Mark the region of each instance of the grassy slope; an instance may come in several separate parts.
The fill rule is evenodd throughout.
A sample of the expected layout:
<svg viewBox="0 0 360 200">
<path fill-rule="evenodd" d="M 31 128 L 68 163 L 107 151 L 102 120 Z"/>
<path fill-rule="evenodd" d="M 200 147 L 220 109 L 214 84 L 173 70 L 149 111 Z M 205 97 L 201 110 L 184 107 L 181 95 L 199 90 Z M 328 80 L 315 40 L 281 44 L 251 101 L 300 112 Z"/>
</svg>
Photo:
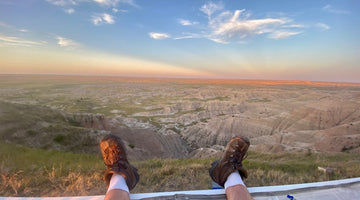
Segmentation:
<svg viewBox="0 0 360 200">
<path fill-rule="evenodd" d="M 0 189 L 0 195 L 7 196 L 56 196 L 79 195 L 100 194 L 104 192 L 104 186 L 101 180 L 101 172 L 103 165 L 100 158 L 94 155 L 76 154 L 66 152 L 48 151 L 41 149 L 33 149 L 12 144 L 0 143 L 0 158 L 1 162 L 0 169 L 1 180 Z"/>
<path fill-rule="evenodd" d="M 25 146 L 47 149 L 55 149 L 65 151 L 69 151 L 77 153 L 97 153 L 98 140 L 94 135 L 92 130 L 81 127 L 79 123 L 72 120 L 59 111 L 48 108 L 48 107 L 36 105 L 27 105 L 0 101 L 0 141 L 9 141 L 12 143 L 21 144 Z"/>
<path fill-rule="evenodd" d="M 0 196 L 58 196 L 81 195 L 100 195 L 105 193 L 105 185 L 102 180 L 102 171 L 104 167 L 101 157 L 94 155 L 77 154 L 36 149 L 1 143 L 0 148 L 0 158 L 1 162 L 0 169 L 1 180 L 0 189 Z M 332 155 L 324 154 L 263 154 L 250 152 L 248 159 L 243 163 L 250 173 L 247 182 L 247 186 L 276 185 L 320 181 L 360 176 L 360 154 L 341 153 Z M 133 192 L 137 193 L 142 192 L 206 189 L 210 188 L 211 182 L 207 171 L 213 159 L 188 159 L 178 160 L 170 159 L 166 160 L 154 159 L 146 161 L 132 162 L 139 170 L 141 176 L 140 181 Z M 325 174 L 317 170 L 317 166 L 332 167 L 336 168 L 334 174 Z"/>
</svg>

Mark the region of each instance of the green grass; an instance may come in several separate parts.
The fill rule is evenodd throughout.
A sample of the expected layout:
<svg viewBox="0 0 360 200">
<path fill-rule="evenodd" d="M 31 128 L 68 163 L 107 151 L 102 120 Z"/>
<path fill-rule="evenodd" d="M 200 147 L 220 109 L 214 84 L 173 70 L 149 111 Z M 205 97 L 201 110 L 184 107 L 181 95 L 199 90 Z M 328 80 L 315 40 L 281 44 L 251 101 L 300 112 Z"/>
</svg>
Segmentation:
<svg viewBox="0 0 360 200">
<path fill-rule="evenodd" d="M 65 125 L 66 118 L 59 112 L 42 106 L 26 105 L 19 104 L 13 103 L 9 103 L 0 101 L 0 123 L 3 127 L 0 127 L 0 140 L 7 140 L 14 133 L 18 131 L 26 131 L 29 136 L 33 136 L 37 134 L 35 128 L 38 123 L 42 122 L 54 124 L 55 123 L 62 123 Z"/>
<path fill-rule="evenodd" d="M 77 154 L 65 152 L 47 151 L 40 149 L 33 149 L 12 144 L 0 143 L 0 172 L 2 184 L 0 184 L 0 196 L 40 196 L 49 195 L 53 196 L 74 195 L 80 195 L 99 194 L 104 193 L 105 186 L 101 179 L 101 172 L 104 168 L 101 158 L 95 155 Z"/>
<path fill-rule="evenodd" d="M 135 193 L 150 192 L 172 191 L 187 190 L 192 190 L 207 189 L 211 188 L 211 180 L 208 174 L 208 168 L 213 159 L 153 159 L 145 161 L 135 162 L 134 163 L 135 166 L 139 168 L 140 180 L 138 184 L 134 190 Z"/>
<path fill-rule="evenodd" d="M 105 168 L 101 155 L 77 154 L 66 152 L 48 151 L 40 149 L 34 149 L 0 142 L 0 175 L 2 184 L 0 184 L 0 196 L 41 196 L 100 195 L 106 192 L 105 184 L 102 180 L 102 172 Z M 318 154 L 314 153 L 296 154 L 268 154 L 249 152 L 249 156 L 243 163 L 249 174 L 246 184 L 251 187 L 257 186 L 291 184 L 331 180 L 355 177 L 360 177 L 360 153 Z M 138 168 L 140 176 L 140 181 L 133 191 L 135 193 L 167 191 L 186 190 L 207 189 L 211 188 L 211 180 L 208 174 L 208 169 L 215 158 L 205 158 L 201 159 L 155 159 L 130 162 Z M 318 166 L 335 168 L 334 173 L 327 174 L 317 170 Z"/>
<path fill-rule="evenodd" d="M 75 154 L 70 152 L 48 151 L 41 149 L 30 148 L 17 145 L 4 143 L 2 142 L 0 146 L 0 159 L 6 167 L 16 171 L 17 170 L 21 170 L 25 172 L 33 172 L 34 169 L 47 168 L 57 167 L 62 166 L 64 170 L 75 170 L 79 169 L 83 170 L 98 169 L 103 169 L 102 157 L 100 155 L 84 154 Z"/>
<path fill-rule="evenodd" d="M 276 185 L 283 184 L 290 184 L 312 182 L 356 177 L 360 176 L 360 153 L 344 153 L 324 154 L 310 153 L 296 154 L 292 153 L 274 154 L 265 154 L 253 152 L 249 152 L 249 159 L 245 160 L 244 164 L 247 168 L 250 174 L 255 176 L 248 179 L 248 185 L 251 186 Z M 334 173 L 327 174 L 318 170 L 319 165 L 321 167 L 330 167 L 335 169 Z"/>
</svg>

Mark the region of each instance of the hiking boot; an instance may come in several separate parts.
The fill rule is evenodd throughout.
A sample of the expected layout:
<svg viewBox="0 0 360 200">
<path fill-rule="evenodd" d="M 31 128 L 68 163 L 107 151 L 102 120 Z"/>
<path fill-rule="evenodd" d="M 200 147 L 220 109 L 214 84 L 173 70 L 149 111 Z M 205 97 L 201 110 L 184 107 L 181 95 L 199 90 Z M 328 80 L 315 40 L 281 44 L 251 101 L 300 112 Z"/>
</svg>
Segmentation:
<svg viewBox="0 0 360 200">
<path fill-rule="evenodd" d="M 117 135 L 110 134 L 103 137 L 103 138 L 100 142 L 100 148 L 104 159 L 104 163 L 107 167 L 104 176 L 104 180 L 109 188 L 110 180 L 113 174 L 118 174 L 124 177 L 128 186 L 129 190 L 133 189 L 139 180 L 139 176 L 136 168 L 129 163 L 127 159 L 126 152 L 122 141 Z"/>
<path fill-rule="evenodd" d="M 228 143 L 224 154 L 221 160 L 217 160 L 213 162 L 211 168 L 209 169 L 209 173 L 214 182 L 218 183 L 219 185 L 223 187 L 229 175 L 234 172 L 238 170 L 242 179 L 247 178 L 247 172 L 242 165 L 242 161 L 246 158 L 248 149 L 250 145 L 249 139 L 243 136 L 238 136 L 231 139 Z"/>
</svg>

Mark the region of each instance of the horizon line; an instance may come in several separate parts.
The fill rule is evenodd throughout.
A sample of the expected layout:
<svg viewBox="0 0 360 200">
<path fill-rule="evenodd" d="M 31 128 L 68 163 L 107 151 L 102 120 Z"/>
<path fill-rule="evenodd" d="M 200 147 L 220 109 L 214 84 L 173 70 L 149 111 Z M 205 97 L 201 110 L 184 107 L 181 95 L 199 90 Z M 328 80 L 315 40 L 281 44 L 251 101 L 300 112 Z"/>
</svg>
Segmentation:
<svg viewBox="0 0 360 200">
<path fill-rule="evenodd" d="M 165 76 L 157 75 L 159 76 L 151 75 L 125 75 L 103 74 L 76 74 L 56 73 L 0 73 L 0 76 L 8 75 L 13 76 L 52 76 L 85 77 L 98 77 L 121 78 L 133 78 L 160 79 L 176 79 L 181 80 L 179 79 L 192 80 L 213 80 L 236 81 L 252 81 L 256 82 L 257 81 L 261 82 L 265 81 L 280 82 L 300 82 L 304 83 L 308 82 L 317 83 L 344 84 L 349 85 L 359 85 L 360 87 L 360 82 L 338 81 L 311 80 L 296 79 L 289 80 L 291 79 L 270 79 L 248 78 L 225 77 L 205 77 L 177 76 Z"/>
</svg>

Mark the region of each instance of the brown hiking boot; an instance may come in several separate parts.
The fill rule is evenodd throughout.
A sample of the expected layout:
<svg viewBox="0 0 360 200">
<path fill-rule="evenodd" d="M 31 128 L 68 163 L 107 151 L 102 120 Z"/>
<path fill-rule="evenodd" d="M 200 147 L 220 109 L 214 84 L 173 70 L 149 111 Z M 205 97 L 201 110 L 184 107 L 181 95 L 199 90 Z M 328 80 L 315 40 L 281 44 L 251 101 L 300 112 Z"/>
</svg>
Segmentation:
<svg viewBox="0 0 360 200">
<path fill-rule="evenodd" d="M 247 171 L 242 167 L 242 162 L 246 157 L 248 149 L 250 145 L 249 139 L 243 136 L 238 136 L 231 139 L 228 143 L 226 147 L 225 153 L 221 159 L 213 162 L 211 168 L 209 169 L 209 173 L 214 182 L 218 183 L 219 185 L 223 187 L 229 175 L 237 170 L 238 170 L 241 177 L 243 179 L 247 178 Z"/>
<path fill-rule="evenodd" d="M 110 180 L 113 174 L 118 174 L 124 177 L 128 186 L 129 190 L 133 189 L 139 180 L 139 176 L 137 172 L 137 169 L 128 162 L 125 150 L 122 141 L 118 136 L 111 134 L 104 136 L 100 143 L 100 148 L 104 159 L 104 163 L 107 167 L 104 176 L 104 180 L 109 188 Z"/>
</svg>

